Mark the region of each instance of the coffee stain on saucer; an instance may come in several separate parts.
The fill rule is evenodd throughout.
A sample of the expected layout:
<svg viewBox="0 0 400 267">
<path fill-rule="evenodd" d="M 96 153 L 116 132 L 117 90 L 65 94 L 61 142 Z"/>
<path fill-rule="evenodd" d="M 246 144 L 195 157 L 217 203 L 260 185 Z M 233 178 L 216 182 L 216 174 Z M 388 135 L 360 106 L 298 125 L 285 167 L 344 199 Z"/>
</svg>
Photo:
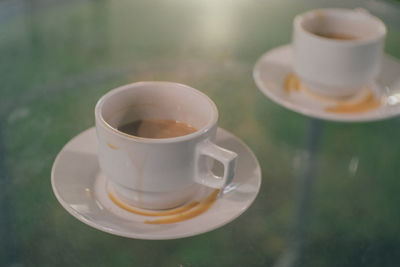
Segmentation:
<svg viewBox="0 0 400 267">
<path fill-rule="evenodd" d="M 314 98 L 321 101 L 321 100 L 329 103 L 329 105 L 323 109 L 330 113 L 347 114 L 356 113 L 360 113 L 373 110 L 380 107 L 382 105 L 382 101 L 374 95 L 370 88 L 366 88 L 367 92 L 365 94 L 362 98 L 356 100 L 352 100 L 348 98 L 335 98 L 327 96 L 320 95 L 309 90 L 294 73 L 289 73 L 286 78 L 284 82 L 284 88 L 285 92 L 289 94 L 292 92 L 305 92 L 310 95 Z"/>
<path fill-rule="evenodd" d="M 119 200 L 113 193 L 109 191 L 108 194 L 109 198 L 113 201 L 114 204 L 127 211 L 140 215 L 153 217 L 160 217 L 162 218 L 151 220 L 145 220 L 144 223 L 149 224 L 168 224 L 175 223 L 191 219 L 203 213 L 209 209 L 215 202 L 220 191 L 221 190 L 217 189 L 204 199 L 200 201 L 194 201 L 180 207 L 172 209 L 156 211 L 153 211 L 136 208 Z"/>
<path fill-rule="evenodd" d="M 218 194 L 220 190 L 216 189 L 209 196 L 203 200 L 197 205 L 185 212 L 159 219 L 153 220 L 146 220 L 145 223 L 150 224 L 167 224 L 179 222 L 187 220 L 195 217 L 203 213 L 209 209 L 215 202 L 217 198 Z"/>
<path fill-rule="evenodd" d="M 294 73 L 289 73 L 286 78 L 284 82 L 284 88 L 285 92 L 289 93 L 292 91 L 300 91 L 300 85 L 301 87 L 300 81 Z"/>
<path fill-rule="evenodd" d="M 326 112 L 337 113 L 359 113 L 369 111 L 377 108 L 381 106 L 381 101 L 376 98 L 374 94 L 370 91 L 365 98 L 358 102 L 354 103 L 340 103 L 335 106 L 333 106 L 325 108 Z"/>
<path fill-rule="evenodd" d="M 125 210 L 139 215 L 148 216 L 166 216 L 178 214 L 186 211 L 190 209 L 199 204 L 199 202 L 195 201 L 180 207 L 172 209 L 167 210 L 155 211 L 146 210 L 132 207 L 131 205 L 124 203 L 117 198 L 113 193 L 109 192 L 108 193 L 109 198 L 116 204 L 116 205 Z"/>
</svg>

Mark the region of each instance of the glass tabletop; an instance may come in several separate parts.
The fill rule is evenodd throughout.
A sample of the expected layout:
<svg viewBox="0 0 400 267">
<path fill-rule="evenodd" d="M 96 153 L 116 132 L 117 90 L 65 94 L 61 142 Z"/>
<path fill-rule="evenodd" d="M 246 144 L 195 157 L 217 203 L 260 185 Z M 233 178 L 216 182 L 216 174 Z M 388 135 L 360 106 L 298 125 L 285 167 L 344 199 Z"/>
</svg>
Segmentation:
<svg viewBox="0 0 400 267">
<path fill-rule="evenodd" d="M 0 162 L 0 266 L 318 266 L 396 266 L 400 264 L 400 178 L 400 139 L 400 121 L 397 117 L 373 122 L 345 123 L 313 119 L 284 108 L 267 98 L 256 86 L 252 74 L 255 63 L 266 51 L 291 43 L 292 21 L 295 15 L 311 9 L 327 7 L 363 8 L 385 21 L 388 31 L 384 53 L 400 59 L 400 3 L 395 1 L 291 1 L 287 0 L 247 1 L 210 0 L 90 1 L 7 0 L 0 2 Z M 174 240 L 152 241 L 120 237 L 94 229 L 71 216 L 60 204 L 53 193 L 50 178 L 51 169 L 56 156 L 65 144 L 75 136 L 94 125 L 94 106 L 100 97 L 113 88 L 137 81 L 172 81 L 189 85 L 207 94 L 217 105 L 219 112 L 219 126 L 241 139 L 256 155 L 262 171 L 262 181 L 259 193 L 251 207 L 235 220 L 222 227 L 200 235 Z"/>
</svg>

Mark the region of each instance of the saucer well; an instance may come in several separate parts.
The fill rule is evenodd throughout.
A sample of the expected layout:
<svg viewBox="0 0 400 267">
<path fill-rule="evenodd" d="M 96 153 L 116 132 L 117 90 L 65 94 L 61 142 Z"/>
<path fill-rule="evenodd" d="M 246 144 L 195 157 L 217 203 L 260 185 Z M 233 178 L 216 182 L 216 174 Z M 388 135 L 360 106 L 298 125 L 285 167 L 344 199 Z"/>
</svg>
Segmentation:
<svg viewBox="0 0 400 267">
<path fill-rule="evenodd" d="M 273 101 L 282 106 L 298 113 L 315 118 L 334 121 L 351 122 L 372 121 L 390 118 L 400 114 L 400 62 L 394 58 L 388 55 L 383 56 L 381 71 L 376 81 L 363 87 L 354 95 L 346 99 L 331 98 L 314 93 L 301 85 L 301 81 L 293 74 L 292 61 L 292 47 L 289 45 L 284 45 L 269 51 L 260 57 L 254 67 L 253 74 L 256 84 L 260 91 Z M 288 90 L 288 82 L 293 86 L 295 90 Z"/>
<path fill-rule="evenodd" d="M 236 174 L 233 181 L 205 212 L 194 217 L 183 221 L 165 224 L 153 224 L 145 223 L 155 218 L 130 212 L 122 208 L 110 199 L 107 182 L 98 165 L 97 152 L 97 140 L 95 128 L 91 128 L 76 136 L 64 146 L 57 156 L 52 168 L 51 181 L 54 194 L 62 206 L 72 215 L 86 224 L 102 231 L 117 235 L 131 238 L 157 240 L 182 238 L 201 234 L 219 228 L 235 219 L 248 209 L 258 194 L 261 183 L 261 172 L 259 164 L 253 152 L 239 139 L 225 130 L 218 128 L 216 142 L 220 146 L 236 152 L 239 156 L 237 164 Z M 203 199 L 216 191 L 203 186 L 192 200 Z"/>
</svg>

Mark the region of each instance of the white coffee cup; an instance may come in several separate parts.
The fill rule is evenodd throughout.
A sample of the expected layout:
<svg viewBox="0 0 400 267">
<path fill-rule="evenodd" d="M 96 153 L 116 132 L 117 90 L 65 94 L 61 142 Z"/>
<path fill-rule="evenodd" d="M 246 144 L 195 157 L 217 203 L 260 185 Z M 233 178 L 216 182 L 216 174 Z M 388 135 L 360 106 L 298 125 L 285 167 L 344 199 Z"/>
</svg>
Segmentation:
<svg viewBox="0 0 400 267">
<path fill-rule="evenodd" d="M 293 31 L 294 71 L 311 91 L 329 96 L 338 97 L 351 95 L 374 80 L 379 73 L 386 31 L 384 23 L 376 17 L 361 9 L 349 9 L 328 8 L 309 11 L 295 17 L 293 24 Z"/>
<path fill-rule="evenodd" d="M 169 82 L 139 82 L 126 85 L 112 90 L 104 95 L 98 102 L 95 109 L 96 128 L 99 146 L 99 161 L 101 169 L 111 184 L 118 197 L 127 202 L 140 208 L 155 209 L 166 209 L 178 206 L 189 200 L 198 189 L 200 184 L 214 188 L 223 188 L 233 180 L 235 170 L 237 154 L 220 147 L 214 143 L 217 129 L 218 111 L 213 101 L 200 91 L 185 85 Z M 195 133 L 171 138 L 154 139 L 138 137 L 119 131 L 118 126 L 141 119 L 169 119 L 186 123 L 198 129 Z M 224 172 L 221 177 L 217 176 L 211 171 L 210 158 L 220 162 L 224 167 Z"/>
</svg>

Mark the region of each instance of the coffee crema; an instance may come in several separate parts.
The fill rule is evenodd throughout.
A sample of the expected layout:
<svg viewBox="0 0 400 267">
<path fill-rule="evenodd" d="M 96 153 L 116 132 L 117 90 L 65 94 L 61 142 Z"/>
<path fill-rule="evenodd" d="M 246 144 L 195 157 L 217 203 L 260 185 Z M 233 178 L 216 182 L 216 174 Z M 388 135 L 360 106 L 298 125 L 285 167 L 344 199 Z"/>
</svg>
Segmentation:
<svg viewBox="0 0 400 267">
<path fill-rule="evenodd" d="M 350 34 L 342 33 L 337 33 L 319 32 L 314 32 L 314 34 L 320 37 L 331 39 L 342 40 L 354 40 L 359 38 L 355 36 Z"/>
<path fill-rule="evenodd" d="M 156 139 L 177 137 L 187 135 L 196 132 L 197 130 L 196 128 L 186 123 L 174 120 L 166 119 L 150 118 L 152 119 L 147 119 L 137 120 L 123 125 L 117 128 L 118 130 L 127 134 L 139 137 Z"/>
</svg>

